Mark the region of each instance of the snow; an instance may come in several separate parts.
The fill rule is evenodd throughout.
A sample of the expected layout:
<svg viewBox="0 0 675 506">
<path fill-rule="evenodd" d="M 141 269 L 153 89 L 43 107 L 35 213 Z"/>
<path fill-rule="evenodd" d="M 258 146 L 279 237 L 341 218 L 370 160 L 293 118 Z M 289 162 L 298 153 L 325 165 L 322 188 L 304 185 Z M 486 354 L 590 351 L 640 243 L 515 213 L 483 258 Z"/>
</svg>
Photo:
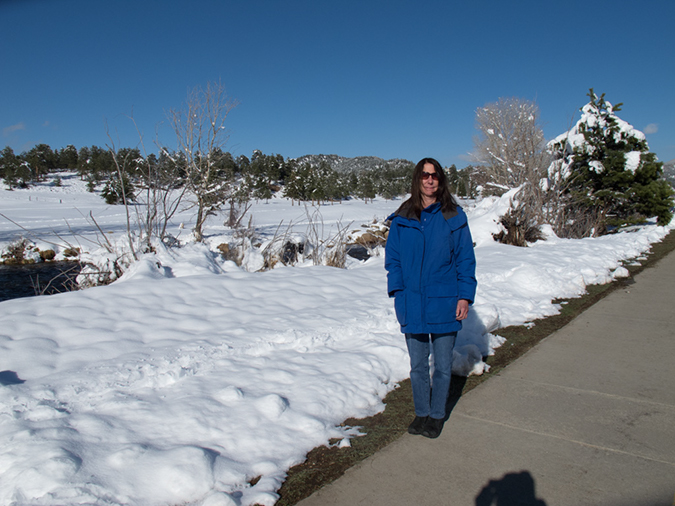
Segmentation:
<svg viewBox="0 0 675 506">
<path fill-rule="evenodd" d="M 604 165 L 599 161 L 594 160 L 589 162 L 589 166 L 592 170 L 598 174 L 602 174 L 605 170 Z"/>
<path fill-rule="evenodd" d="M 629 140 L 633 142 L 638 141 L 647 147 L 645 134 L 617 116 L 612 105 L 605 101 L 606 110 L 600 111 L 598 106 L 592 102 L 585 105 L 581 110 L 581 117 L 571 130 L 560 135 L 547 143 L 549 151 L 557 154 L 558 159 L 554 160 L 548 168 L 548 181 L 541 185 L 544 190 L 548 189 L 551 185 L 556 184 L 568 179 L 572 173 L 572 167 L 575 157 L 575 153 L 586 153 L 591 159 L 587 162 L 589 169 L 597 174 L 602 174 L 606 169 L 602 162 L 592 157 L 598 157 L 597 148 L 586 140 L 584 133 L 597 129 L 607 135 L 610 129 L 615 142 L 620 144 Z M 624 170 L 634 173 L 640 168 L 642 151 L 632 151 L 625 153 Z"/>
<path fill-rule="evenodd" d="M 605 102 L 607 109 L 607 117 L 599 115 L 597 107 L 590 103 L 581 108 L 581 117 L 571 130 L 561 134 L 547 144 L 550 150 L 559 145 L 561 152 L 569 155 L 575 150 L 586 153 L 592 156 L 596 149 L 586 141 L 583 132 L 598 127 L 604 131 L 610 127 L 610 120 L 614 123 L 616 130 L 613 135 L 616 142 L 621 142 L 631 138 L 644 142 L 646 138 L 645 134 L 617 116 L 611 103 Z M 634 172 L 639 166 L 641 153 L 637 151 L 626 153 L 625 169 Z M 565 163 L 560 167 L 556 167 L 555 161 L 549 172 L 560 171 L 565 179 L 569 174 L 568 168 Z M 602 173 L 605 169 L 599 161 L 591 161 L 589 165 L 596 173 Z"/>
<path fill-rule="evenodd" d="M 384 409 L 382 398 L 409 374 L 409 366 L 404 342 L 388 298 L 382 252 L 365 262 L 349 261 L 347 270 L 302 264 L 253 273 L 262 263 L 258 252 L 248 250 L 243 269 L 213 253 L 229 237 L 220 215 L 207 222 L 205 245 L 188 242 L 191 214 L 187 211 L 177 216 L 170 232 L 182 242 L 181 248 L 159 248 L 156 255 L 143 255 L 115 284 L 68 293 L 0 302 L 0 379 L 16 374 L 22 383 L 0 385 L 0 504 L 19 505 L 93 504 L 98 505 L 273 505 L 288 468 L 302 461 L 309 450 L 321 445 L 347 446 L 360 429 L 341 425 L 346 418 L 370 416 Z M 622 262 L 640 256 L 671 229 L 650 225 L 614 235 L 577 240 L 558 239 L 549 229 L 546 240 L 523 249 L 494 243 L 491 234 L 499 230 L 498 217 L 507 209 L 515 192 L 464 205 L 476 244 L 478 288 L 477 298 L 458 340 L 454 363 L 457 374 L 482 374 L 486 368 L 481 359 L 504 342 L 494 331 L 501 326 L 522 324 L 560 311 L 553 299 L 582 295 L 589 283 L 606 283 L 629 274 Z M 62 256 L 66 243 L 80 247 L 92 258 L 104 255 L 89 211 L 111 242 L 124 242 L 125 218 L 123 206 L 107 206 L 98 195 L 87 193 L 82 182 L 72 176 L 62 176 L 62 188 L 46 184 L 28 190 L 0 191 L 0 247 L 23 235 Z M 387 217 L 401 202 L 376 199 L 371 203 L 356 201 L 320 206 L 324 238 L 331 235 L 339 223 L 357 229 Z M 299 235 L 307 225 L 309 211 L 282 198 L 254 204 L 250 212 L 262 243 L 269 241 L 282 222 Z"/>
<path fill-rule="evenodd" d="M 626 162 L 625 166 L 626 170 L 634 173 L 640 166 L 641 156 L 641 151 L 632 151 L 625 154 Z"/>
</svg>

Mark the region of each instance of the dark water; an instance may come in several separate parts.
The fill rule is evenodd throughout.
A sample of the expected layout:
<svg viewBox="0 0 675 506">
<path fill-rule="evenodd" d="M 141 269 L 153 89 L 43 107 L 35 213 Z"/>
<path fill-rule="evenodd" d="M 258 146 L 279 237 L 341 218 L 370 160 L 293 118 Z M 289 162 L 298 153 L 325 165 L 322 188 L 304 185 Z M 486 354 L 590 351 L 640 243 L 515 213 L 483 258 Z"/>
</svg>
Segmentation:
<svg viewBox="0 0 675 506">
<path fill-rule="evenodd" d="M 74 286 L 74 281 L 80 270 L 79 264 L 74 262 L 49 262 L 29 265 L 0 265 L 0 301 L 46 294 L 59 293 L 72 290 Z"/>
</svg>

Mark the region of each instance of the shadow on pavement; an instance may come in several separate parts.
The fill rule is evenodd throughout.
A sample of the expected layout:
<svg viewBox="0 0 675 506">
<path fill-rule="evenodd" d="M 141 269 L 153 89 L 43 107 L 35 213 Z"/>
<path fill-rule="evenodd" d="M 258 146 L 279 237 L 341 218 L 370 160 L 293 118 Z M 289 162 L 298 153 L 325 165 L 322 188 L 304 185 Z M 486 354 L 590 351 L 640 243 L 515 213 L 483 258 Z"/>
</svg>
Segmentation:
<svg viewBox="0 0 675 506">
<path fill-rule="evenodd" d="M 452 375 L 451 379 L 450 388 L 446 405 L 446 416 L 445 421 L 447 421 L 462 395 L 465 386 L 467 381 L 467 377 L 463 376 L 458 376 Z"/>
<path fill-rule="evenodd" d="M 527 471 L 521 471 L 505 474 L 500 480 L 490 480 L 481 491 L 475 500 L 475 506 L 547 506 L 544 501 L 536 498 L 535 491 L 535 482 L 531 474 Z"/>
</svg>

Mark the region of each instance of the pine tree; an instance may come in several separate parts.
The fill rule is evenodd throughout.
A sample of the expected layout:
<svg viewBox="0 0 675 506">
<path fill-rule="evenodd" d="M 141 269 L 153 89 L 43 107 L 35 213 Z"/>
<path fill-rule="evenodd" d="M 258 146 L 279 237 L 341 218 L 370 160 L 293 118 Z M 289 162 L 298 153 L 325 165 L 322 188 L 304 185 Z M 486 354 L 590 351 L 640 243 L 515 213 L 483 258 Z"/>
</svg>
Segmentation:
<svg viewBox="0 0 675 506">
<path fill-rule="evenodd" d="M 358 185 L 356 191 L 356 197 L 363 199 L 366 204 L 370 198 L 372 201 L 376 196 L 375 187 L 372 176 L 369 172 L 363 172 L 358 175 Z"/>
<path fill-rule="evenodd" d="M 13 149 L 7 145 L 0 154 L 0 172 L 6 184 L 10 190 L 18 186 L 19 169 L 21 165 L 21 161 L 14 153 Z"/>
<path fill-rule="evenodd" d="M 627 224 L 641 222 L 648 218 L 656 216 L 660 225 L 667 224 L 672 219 L 673 189 L 662 177 L 663 165 L 649 149 L 644 134 L 616 116 L 622 104 L 613 105 L 604 99 L 604 94 L 598 97 L 591 88 L 589 94 L 590 102 L 581 109 L 582 117 L 573 130 L 560 136 L 549 144 L 549 149 L 558 159 L 552 166 L 552 179 L 565 181 L 567 196 L 566 205 L 597 216 L 598 225 L 594 230 L 594 234 L 604 233 L 607 229 Z"/>
<path fill-rule="evenodd" d="M 134 187 L 126 173 L 124 172 L 121 183 L 118 173 L 112 173 L 106 183 L 100 194 L 108 205 L 123 204 L 125 198 L 127 202 L 135 202 Z"/>
<path fill-rule="evenodd" d="M 45 175 L 56 168 L 57 157 L 48 144 L 38 144 L 29 151 L 23 154 L 23 158 L 29 165 L 36 181 L 37 180 L 43 179 Z"/>
<path fill-rule="evenodd" d="M 78 166 L 78 152 L 76 148 L 72 145 L 68 145 L 58 153 L 58 160 L 57 164 L 59 169 L 76 169 Z"/>
</svg>

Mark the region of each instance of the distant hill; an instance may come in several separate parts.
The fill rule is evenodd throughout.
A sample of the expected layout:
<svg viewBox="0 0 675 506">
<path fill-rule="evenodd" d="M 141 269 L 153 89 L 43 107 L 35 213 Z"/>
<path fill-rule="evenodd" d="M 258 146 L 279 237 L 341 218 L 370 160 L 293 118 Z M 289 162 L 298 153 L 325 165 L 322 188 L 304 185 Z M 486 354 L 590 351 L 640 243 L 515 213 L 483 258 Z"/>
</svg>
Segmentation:
<svg viewBox="0 0 675 506">
<path fill-rule="evenodd" d="M 396 159 L 386 160 L 372 156 L 364 156 L 351 158 L 343 157 L 336 155 L 323 155 L 305 155 L 296 159 L 299 164 L 308 163 L 313 166 L 317 166 L 322 162 L 328 163 L 332 169 L 339 173 L 350 172 L 359 172 L 379 169 L 388 166 L 394 169 L 405 166 L 414 165 L 412 161 L 401 159 Z"/>
<path fill-rule="evenodd" d="M 671 186 L 675 187 L 675 159 L 665 162 L 663 166 L 664 177 L 671 185 Z"/>
</svg>

